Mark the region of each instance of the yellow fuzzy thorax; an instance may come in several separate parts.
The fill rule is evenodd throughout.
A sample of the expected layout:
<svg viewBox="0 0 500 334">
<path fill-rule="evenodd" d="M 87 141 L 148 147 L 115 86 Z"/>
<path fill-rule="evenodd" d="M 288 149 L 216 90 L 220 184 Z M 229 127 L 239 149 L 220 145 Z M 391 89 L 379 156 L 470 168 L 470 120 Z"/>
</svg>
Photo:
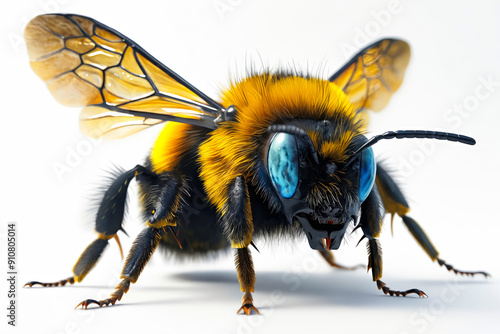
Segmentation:
<svg viewBox="0 0 500 334">
<path fill-rule="evenodd" d="M 344 124 L 359 124 L 359 116 L 349 102 L 345 94 L 334 84 L 326 80 L 293 76 L 281 76 L 274 74 L 265 73 L 246 78 L 239 82 L 234 83 L 222 93 L 222 103 L 224 107 L 235 106 L 237 112 L 235 121 L 224 122 L 210 134 L 209 138 L 200 146 L 199 155 L 201 170 L 200 175 L 203 182 L 210 202 L 216 206 L 220 214 L 224 215 L 224 205 L 229 184 L 239 175 L 243 175 L 247 181 L 255 185 L 258 181 L 254 171 L 256 163 L 262 156 L 262 139 L 270 125 L 293 119 L 304 119 L 321 121 L 330 120 Z M 306 129 L 321 156 L 335 161 L 342 160 L 346 149 L 353 136 L 359 133 L 362 128 L 353 126 L 357 133 L 341 130 L 334 142 L 325 142 L 322 137 L 311 129 Z"/>
<path fill-rule="evenodd" d="M 186 133 L 194 126 L 188 124 L 173 122 L 167 122 L 157 139 L 151 151 L 150 159 L 151 161 L 153 172 L 160 173 L 167 171 L 172 171 L 179 167 L 178 165 L 180 160 L 188 150 L 192 149 L 193 143 L 193 138 Z"/>
</svg>

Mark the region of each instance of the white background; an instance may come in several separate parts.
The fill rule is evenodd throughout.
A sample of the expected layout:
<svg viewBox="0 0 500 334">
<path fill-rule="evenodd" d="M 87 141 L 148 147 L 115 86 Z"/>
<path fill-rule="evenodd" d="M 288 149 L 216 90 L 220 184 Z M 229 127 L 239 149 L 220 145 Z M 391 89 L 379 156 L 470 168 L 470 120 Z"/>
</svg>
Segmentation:
<svg viewBox="0 0 500 334">
<path fill-rule="evenodd" d="M 18 327 L 8 332 L 73 333 L 162 331 L 176 333 L 263 333 L 356 332 L 393 333 L 494 332 L 498 331 L 499 297 L 498 196 L 500 100 L 500 4 L 495 1 L 269 1 L 259 0 L 175 1 L 116 1 L 29 0 L 4 3 L 1 18 L 2 117 L 0 135 L 2 185 L 0 195 L 1 248 L 0 267 L 6 276 L 6 223 L 13 221 L 18 224 Z M 51 281 L 67 277 L 78 256 L 94 238 L 89 208 L 97 186 L 113 163 L 128 169 L 143 161 L 159 129 L 153 129 L 117 142 L 91 142 L 78 132 L 78 111 L 58 105 L 43 84 L 30 69 L 21 36 L 25 24 L 35 15 L 48 12 L 64 12 L 88 15 L 124 33 L 208 95 L 216 98 L 231 76 L 240 77 L 250 65 L 274 67 L 294 65 L 328 78 L 358 49 L 376 39 L 389 36 L 406 39 L 412 47 L 412 58 L 402 87 L 385 110 L 370 117 L 372 133 L 402 129 L 444 130 L 476 137 L 476 147 L 433 141 L 384 141 L 373 147 L 395 172 L 412 206 L 411 215 L 425 228 L 444 259 L 459 268 L 490 271 L 492 279 L 457 277 L 432 263 L 396 218 L 393 239 L 387 219 L 381 239 L 384 252 L 384 280 L 394 289 L 420 288 L 429 294 L 427 299 L 384 297 L 364 271 L 344 272 L 330 269 L 303 241 L 296 243 L 258 244 L 261 254 L 253 252 L 257 277 L 255 301 L 263 316 L 235 316 L 241 295 L 230 253 L 212 262 L 178 263 L 156 252 L 140 279 L 117 306 L 102 309 L 72 310 L 77 303 L 86 298 L 105 298 L 115 287 L 121 267 L 117 245 L 113 242 L 94 271 L 80 284 L 66 288 L 20 289 L 27 280 Z M 364 242 L 356 249 L 357 233 L 336 254 L 340 263 L 350 265 L 367 262 Z M 142 227 L 137 211 L 136 190 L 131 188 L 130 213 L 125 226 L 131 238 L 120 234 L 125 251 Z M 6 326 L 7 287 L 5 279 L 0 280 L 1 329 Z M 53 165 L 69 163 L 71 171 L 58 176 Z"/>
</svg>

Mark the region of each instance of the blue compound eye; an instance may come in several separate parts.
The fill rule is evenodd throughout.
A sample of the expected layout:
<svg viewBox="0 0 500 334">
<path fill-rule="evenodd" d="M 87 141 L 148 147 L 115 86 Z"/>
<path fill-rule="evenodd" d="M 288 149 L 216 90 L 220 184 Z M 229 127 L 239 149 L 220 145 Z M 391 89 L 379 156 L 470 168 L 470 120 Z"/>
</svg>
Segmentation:
<svg viewBox="0 0 500 334">
<path fill-rule="evenodd" d="M 360 175 L 359 190 L 359 197 L 362 202 L 367 198 L 372 189 L 375 180 L 376 172 L 376 164 L 373 151 L 371 147 L 362 150 L 361 165 Z"/>
<path fill-rule="evenodd" d="M 268 169 L 270 177 L 275 187 L 283 198 L 290 198 L 295 194 L 298 184 L 298 169 L 299 165 L 298 158 L 298 148 L 295 136 L 285 133 L 277 133 L 272 139 L 268 152 Z"/>
</svg>

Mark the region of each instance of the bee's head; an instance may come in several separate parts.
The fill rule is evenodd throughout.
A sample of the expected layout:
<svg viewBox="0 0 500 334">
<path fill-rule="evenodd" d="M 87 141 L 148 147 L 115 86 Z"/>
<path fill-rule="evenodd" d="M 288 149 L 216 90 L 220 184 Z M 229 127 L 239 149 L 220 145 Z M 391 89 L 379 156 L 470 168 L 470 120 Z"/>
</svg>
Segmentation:
<svg viewBox="0 0 500 334">
<path fill-rule="evenodd" d="M 366 149 L 352 156 L 353 152 L 368 140 L 358 132 L 341 130 L 331 125 L 329 121 L 322 122 L 310 121 L 316 123 L 315 127 L 308 126 L 304 127 L 315 131 L 307 131 L 293 123 L 289 124 L 274 125 L 269 128 L 270 135 L 268 140 L 265 160 L 268 174 L 275 191 L 280 199 L 283 211 L 290 223 L 296 220 L 300 222 L 305 231 L 312 249 L 337 249 L 350 222 L 357 223 L 361 204 L 372 190 L 375 178 L 376 166 L 372 148 Z"/>
<path fill-rule="evenodd" d="M 440 132 L 407 130 L 392 131 L 373 137 L 369 140 L 359 132 L 345 124 L 331 125 L 328 120 L 315 127 L 303 126 L 305 122 L 301 121 L 300 126 L 294 123 L 269 126 L 270 135 L 268 140 L 265 160 L 267 173 L 282 205 L 282 210 L 290 223 L 299 221 L 307 236 L 312 249 L 338 249 L 348 226 L 351 222 L 357 223 L 360 213 L 361 205 L 373 189 L 376 175 L 376 162 L 371 146 L 382 139 L 403 138 L 429 138 L 453 141 L 474 145 L 474 139 L 460 135 Z"/>
</svg>

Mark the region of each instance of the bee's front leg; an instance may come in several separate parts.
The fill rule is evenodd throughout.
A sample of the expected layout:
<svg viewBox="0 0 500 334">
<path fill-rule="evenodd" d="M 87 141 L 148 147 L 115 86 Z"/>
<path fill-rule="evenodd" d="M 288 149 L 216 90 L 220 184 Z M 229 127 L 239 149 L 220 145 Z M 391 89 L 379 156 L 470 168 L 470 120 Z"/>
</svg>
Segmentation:
<svg viewBox="0 0 500 334">
<path fill-rule="evenodd" d="M 418 289 L 411 289 L 403 291 L 395 290 L 390 289 L 381 279 L 382 275 L 382 253 L 380 244 L 378 240 L 373 238 L 368 241 L 367 246 L 369 256 L 368 271 L 371 267 L 372 271 L 373 281 L 375 281 L 379 290 L 383 290 L 384 294 L 388 294 L 392 296 L 402 296 L 404 297 L 412 293 L 416 294 L 420 297 L 427 297 L 426 293 Z"/>
<path fill-rule="evenodd" d="M 222 212 L 222 223 L 225 235 L 227 236 L 233 248 L 236 248 L 235 259 L 237 274 L 241 290 L 244 294 L 242 298 L 242 305 L 237 312 L 238 313 L 243 310 L 246 315 L 250 315 L 252 310 L 260 314 L 256 307 L 253 304 L 253 300 L 251 292 L 254 292 L 255 278 L 255 272 L 253 266 L 253 262 L 250 251 L 247 247 L 252 243 L 253 225 L 250 198 L 247 186 L 244 177 L 240 175 L 234 179 L 228 188 L 227 195 Z"/>
<path fill-rule="evenodd" d="M 377 284 L 378 289 L 392 296 L 405 296 L 412 293 L 416 294 L 420 297 L 427 296 L 424 292 L 418 289 L 411 289 L 403 291 L 396 290 L 392 290 L 382 281 L 381 281 L 383 269 L 382 252 L 380 243 L 376 238 L 380 233 L 382 223 L 381 200 L 378 191 L 377 186 L 374 186 L 371 193 L 363 203 L 361 209 L 361 215 L 360 222 L 364 235 L 368 239 L 367 248 L 369 257 L 368 270 L 372 269 L 372 275 L 373 279 Z"/>
<path fill-rule="evenodd" d="M 258 310 L 253 304 L 253 298 L 251 292 L 254 292 L 255 278 L 255 272 L 253 266 L 253 262 L 251 254 L 249 249 L 246 247 L 237 249 L 235 255 L 235 263 L 237 271 L 238 278 L 240 285 L 241 291 L 244 292 L 242 299 L 242 305 L 237 312 L 238 314 L 243 310 L 246 315 L 250 315 L 252 310 L 260 314 Z"/>
</svg>

